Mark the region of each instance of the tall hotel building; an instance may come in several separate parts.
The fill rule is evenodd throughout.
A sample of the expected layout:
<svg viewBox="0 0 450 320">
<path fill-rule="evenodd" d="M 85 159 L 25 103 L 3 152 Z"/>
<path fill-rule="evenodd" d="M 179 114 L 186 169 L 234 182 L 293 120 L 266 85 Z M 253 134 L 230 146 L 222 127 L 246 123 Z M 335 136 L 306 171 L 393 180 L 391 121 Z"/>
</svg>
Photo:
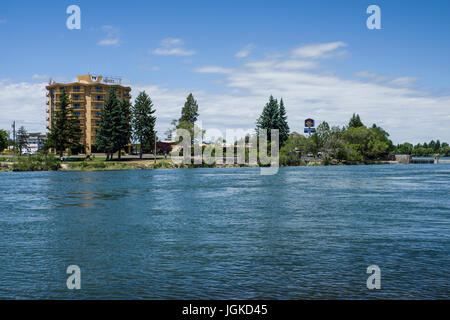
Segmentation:
<svg viewBox="0 0 450 320">
<path fill-rule="evenodd" d="M 47 101 L 48 109 L 46 110 L 48 114 L 47 120 L 51 129 L 52 122 L 59 99 L 64 90 L 70 95 L 70 99 L 72 103 L 74 114 L 79 120 L 82 133 L 82 142 L 86 147 L 86 153 L 89 154 L 93 151 L 95 152 L 96 131 L 97 130 L 104 102 L 109 91 L 110 86 L 116 88 L 116 94 L 119 99 L 125 98 L 130 99 L 130 94 L 131 88 L 122 86 L 120 79 L 114 78 L 105 78 L 101 76 L 87 75 L 77 76 L 78 82 L 64 84 L 51 81 L 46 88 L 48 91 L 47 95 L 48 99 Z"/>
</svg>

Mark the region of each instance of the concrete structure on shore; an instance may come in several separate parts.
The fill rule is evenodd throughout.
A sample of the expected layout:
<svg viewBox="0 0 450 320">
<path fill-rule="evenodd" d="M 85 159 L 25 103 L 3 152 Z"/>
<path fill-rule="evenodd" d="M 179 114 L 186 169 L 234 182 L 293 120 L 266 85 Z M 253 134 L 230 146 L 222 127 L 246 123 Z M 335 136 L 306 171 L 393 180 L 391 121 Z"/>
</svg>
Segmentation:
<svg viewBox="0 0 450 320">
<path fill-rule="evenodd" d="M 440 157 L 436 156 L 433 158 L 429 157 L 419 158 L 421 157 L 415 158 L 414 158 L 410 155 L 395 155 L 395 163 L 404 164 L 450 164 L 450 160 L 448 159 L 440 159 Z"/>
<path fill-rule="evenodd" d="M 70 83 L 57 83 L 51 80 L 46 88 L 48 90 L 47 97 L 49 98 L 47 102 L 48 108 L 46 111 L 48 114 L 47 120 L 51 129 L 52 124 L 52 120 L 58 107 L 59 98 L 64 91 L 69 94 L 74 113 L 79 120 L 82 133 L 82 139 L 81 143 L 87 147 L 85 151 L 88 155 L 95 150 L 96 133 L 104 103 L 110 87 L 116 88 L 116 94 L 119 99 L 131 99 L 131 87 L 126 87 L 121 85 L 121 79 L 115 78 L 108 78 L 96 75 L 83 75 L 77 76 L 78 82 Z"/>
</svg>

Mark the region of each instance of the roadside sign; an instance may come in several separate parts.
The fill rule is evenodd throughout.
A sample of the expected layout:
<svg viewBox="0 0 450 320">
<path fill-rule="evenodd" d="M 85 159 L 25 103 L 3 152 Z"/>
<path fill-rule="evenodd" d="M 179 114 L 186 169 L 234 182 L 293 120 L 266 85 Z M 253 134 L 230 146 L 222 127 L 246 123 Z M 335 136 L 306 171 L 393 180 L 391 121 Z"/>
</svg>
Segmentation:
<svg viewBox="0 0 450 320">
<path fill-rule="evenodd" d="M 315 126 L 314 121 L 313 119 L 309 118 L 305 120 L 305 127 L 307 128 L 311 128 Z"/>
<path fill-rule="evenodd" d="M 304 133 L 315 133 L 315 128 L 305 128 L 304 131 Z"/>
</svg>

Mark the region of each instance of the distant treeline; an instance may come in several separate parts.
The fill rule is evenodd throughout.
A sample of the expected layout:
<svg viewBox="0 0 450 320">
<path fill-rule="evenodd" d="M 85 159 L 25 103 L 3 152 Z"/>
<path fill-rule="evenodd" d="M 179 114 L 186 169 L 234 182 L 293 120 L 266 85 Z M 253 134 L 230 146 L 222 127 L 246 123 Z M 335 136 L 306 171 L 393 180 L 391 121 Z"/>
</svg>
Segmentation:
<svg viewBox="0 0 450 320">
<path fill-rule="evenodd" d="M 396 146 L 395 154 L 405 154 L 415 156 L 450 156 L 450 147 L 448 143 L 444 142 L 441 143 L 439 140 L 432 140 L 428 143 L 418 144 L 414 145 L 410 143 L 406 142 L 402 144 Z"/>
<path fill-rule="evenodd" d="M 290 133 L 286 115 L 285 106 L 282 99 L 280 103 L 271 96 L 257 121 L 256 131 L 263 129 L 280 129 L 280 165 L 301 165 L 306 164 L 306 160 L 313 158 L 323 164 L 346 164 L 373 163 L 379 161 L 392 160 L 395 154 L 407 154 L 415 156 L 450 156 L 450 148 L 448 143 L 442 143 L 438 140 L 428 143 L 413 145 L 408 142 L 395 146 L 389 138 L 389 133 L 375 124 L 369 127 L 364 125 L 358 114 L 353 114 L 348 124 L 342 127 L 336 126 L 331 127 L 326 121 L 320 123 L 314 133 L 305 135 L 294 132 Z"/>
</svg>

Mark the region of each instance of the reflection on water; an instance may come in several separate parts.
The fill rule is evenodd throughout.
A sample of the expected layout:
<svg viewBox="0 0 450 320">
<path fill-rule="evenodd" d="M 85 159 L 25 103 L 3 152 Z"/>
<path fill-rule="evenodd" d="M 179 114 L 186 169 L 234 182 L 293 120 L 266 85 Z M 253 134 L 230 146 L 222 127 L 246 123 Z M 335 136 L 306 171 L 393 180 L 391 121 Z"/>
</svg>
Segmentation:
<svg viewBox="0 0 450 320">
<path fill-rule="evenodd" d="M 275 176 L 260 176 L 257 168 L 94 172 L 1 173 L 0 200 L 0 298 L 221 298 L 264 299 L 335 298 L 449 298 L 450 279 L 445 266 L 449 265 L 450 233 L 449 168 L 445 165 L 384 166 L 374 166 L 281 168 Z M 65 288 L 66 268 L 71 264 L 80 265 L 82 273 L 82 290 L 70 291 Z M 382 290 L 374 292 L 366 289 L 366 267 L 373 264 L 379 265 L 382 272 Z"/>
</svg>

